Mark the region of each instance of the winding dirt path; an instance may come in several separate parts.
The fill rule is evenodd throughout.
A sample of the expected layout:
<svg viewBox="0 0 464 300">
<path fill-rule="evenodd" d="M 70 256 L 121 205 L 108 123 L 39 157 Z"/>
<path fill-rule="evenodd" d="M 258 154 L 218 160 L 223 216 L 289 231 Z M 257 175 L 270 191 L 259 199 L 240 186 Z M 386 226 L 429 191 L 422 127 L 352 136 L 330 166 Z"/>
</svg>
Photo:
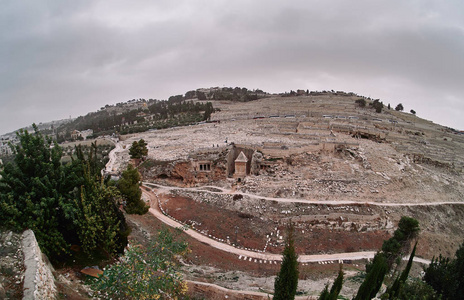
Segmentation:
<svg viewBox="0 0 464 300">
<path fill-rule="evenodd" d="M 114 169 L 114 165 L 116 161 L 117 157 L 116 153 L 118 153 L 124 150 L 120 142 L 115 142 L 115 146 L 116 146 L 109 154 L 109 160 L 105 167 L 105 172 L 110 174 L 111 173 L 115 171 Z"/>
<path fill-rule="evenodd" d="M 427 202 L 411 203 L 405 202 L 401 203 L 379 202 L 371 202 L 367 201 L 361 202 L 346 200 L 326 200 L 322 201 L 310 199 L 281 198 L 269 197 L 241 192 L 214 186 L 206 186 L 189 188 L 183 187 L 176 187 L 168 186 L 147 182 L 143 182 L 143 185 L 148 187 L 152 186 L 162 191 L 181 190 L 201 192 L 205 192 L 213 194 L 217 194 L 221 195 L 226 194 L 240 194 L 255 199 L 259 199 L 271 201 L 275 201 L 285 203 L 297 203 L 314 204 L 337 205 L 343 205 L 366 204 L 375 206 L 386 207 L 416 206 L 427 206 L 452 205 L 464 205 L 464 202 L 440 201 L 442 202 Z M 212 191 L 208 189 L 214 189 L 222 191 L 220 192 Z"/>
<path fill-rule="evenodd" d="M 163 186 L 155 184 L 143 183 L 146 189 L 142 189 L 144 198 L 149 200 L 150 206 L 149 212 L 166 224 L 172 227 L 176 228 L 180 227 L 185 228 L 185 233 L 201 242 L 210 246 L 239 256 L 239 259 L 247 260 L 253 262 L 274 264 L 282 260 L 282 255 L 263 252 L 258 252 L 237 248 L 204 235 L 192 229 L 186 227 L 182 224 L 161 212 L 159 208 L 158 195 L 149 186 L 153 186 L 160 187 L 157 193 L 165 193 L 170 190 L 176 189 L 199 190 L 196 188 L 179 188 Z M 349 260 L 372 259 L 376 252 L 374 251 L 367 251 L 363 252 L 354 252 L 330 254 L 312 255 L 299 255 L 298 260 L 300 263 L 319 262 L 323 263 L 336 261 Z M 427 264 L 431 261 L 416 257 L 415 256 L 414 261 Z M 215 193 L 219 193 L 206 190 L 202 190 L 200 191 Z"/>
</svg>

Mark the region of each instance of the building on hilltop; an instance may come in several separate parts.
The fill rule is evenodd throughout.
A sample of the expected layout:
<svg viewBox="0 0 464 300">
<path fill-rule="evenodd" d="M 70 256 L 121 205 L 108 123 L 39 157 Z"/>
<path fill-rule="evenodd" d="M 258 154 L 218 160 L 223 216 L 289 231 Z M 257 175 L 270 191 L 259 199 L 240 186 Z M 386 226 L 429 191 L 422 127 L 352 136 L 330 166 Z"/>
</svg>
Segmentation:
<svg viewBox="0 0 464 300">
<path fill-rule="evenodd" d="M 73 130 L 71 134 L 71 138 L 74 140 L 76 140 L 79 136 L 80 138 L 81 134 L 80 131 L 76 130 Z"/>
</svg>

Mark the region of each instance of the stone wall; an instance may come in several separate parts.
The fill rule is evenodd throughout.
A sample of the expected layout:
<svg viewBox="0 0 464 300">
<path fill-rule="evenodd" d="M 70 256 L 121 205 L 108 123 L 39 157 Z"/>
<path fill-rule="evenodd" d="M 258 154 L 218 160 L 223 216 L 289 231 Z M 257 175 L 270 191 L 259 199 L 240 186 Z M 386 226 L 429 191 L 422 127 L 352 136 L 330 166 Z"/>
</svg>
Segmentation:
<svg viewBox="0 0 464 300">
<path fill-rule="evenodd" d="M 41 251 L 34 234 L 33 230 L 27 230 L 23 233 L 22 240 L 22 244 L 24 255 L 25 274 L 24 283 L 24 289 L 23 300 L 55 299 L 57 292 L 51 266 L 46 257 Z"/>
<path fill-rule="evenodd" d="M 180 181 L 185 184 L 207 183 L 213 181 L 217 181 L 226 179 L 226 159 L 228 151 L 225 147 L 221 148 L 214 148 L 208 151 L 204 150 L 193 153 L 186 159 L 179 160 L 165 161 L 150 160 L 141 165 L 139 170 L 144 180 L 168 179 Z M 205 165 L 209 165 L 207 169 L 200 168 L 200 165 Z"/>
</svg>

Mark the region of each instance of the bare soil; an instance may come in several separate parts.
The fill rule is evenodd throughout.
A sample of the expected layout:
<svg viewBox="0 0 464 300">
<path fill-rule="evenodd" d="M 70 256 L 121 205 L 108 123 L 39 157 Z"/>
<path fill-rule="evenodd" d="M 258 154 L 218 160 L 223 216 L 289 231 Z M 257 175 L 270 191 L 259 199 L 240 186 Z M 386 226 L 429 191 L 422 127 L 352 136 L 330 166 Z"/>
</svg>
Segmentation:
<svg viewBox="0 0 464 300">
<path fill-rule="evenodd" d="M 188 225 L 193 225 L 198 230 L 243 247 L 261 250 L 265 249 L 268 233 L 278 231 L 281 235 L 276 239 L 281 242 L 270 243 L 266 250 L 271 253 L 282 253 L 284 245 L 283 241 L 280 237 L 285 238 L 286 226 L 270 220 L 256 217 L 250 214 L 218 208 L 212 204 L 197 202 L 189 198 L 177 196 L 165 196 L 162 205 L 165 211 L 170 215 Z M 362 232 L 305 228 L 302 222 L 294 232 L 296 251 L 300 254 L 310 254 L 352 252 L 371 250 L 376 250 L 380 248 L 384 240 L 391 236 L 385 231 L 378 230 Z"/>
</svg>

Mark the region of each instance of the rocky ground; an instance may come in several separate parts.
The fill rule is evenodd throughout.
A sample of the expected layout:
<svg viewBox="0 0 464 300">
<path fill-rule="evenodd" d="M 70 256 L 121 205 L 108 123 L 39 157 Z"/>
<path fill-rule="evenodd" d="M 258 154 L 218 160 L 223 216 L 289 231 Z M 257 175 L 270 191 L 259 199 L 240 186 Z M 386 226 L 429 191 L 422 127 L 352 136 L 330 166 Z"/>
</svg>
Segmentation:
<svg viewBox="0 0 464 300">
<path fill-rule="evenodd" d="M 194 183 L 189 182 L 188 186 L 209 186 L 205 191 L 178 189 L 163 192 L 161 204 L 165 211 L 177 219 L 204 232 L 243 247 L 278 253 L 282 250 L 285 226 L 290 220 L 296 224 L 296 243 L 299 254 L 310 254 L 348 252 L 379 249 L 383 240 L 390 236 L 401 216 L 410 216 L 419 220 L 421 228 L 417 252 L 418 256 L 429 259 L 436 254 L 451 256 L 464 239 L 464 174 L 464 138 L 443 127 L 409 114 L 385 110 L 380 115 L 367 108 L 358 108 L 354 104 L 355 97 L 328 95 L 286 98 L 275 97 L 244 103 L 215 101 L 214 106 L 222 110 L 213 114 L 212 119 L 220 122 L 154 131 L 122 137 L 107 168 L 111 173 L 123 170 L 129 162 L 128 149 L 133 141 L 144 138 L 149 144 L 148 159 L 169 165 L 181 160 L 189 161 L 200 151 L 227 151 L 232 143 L 261 149 L 268 168 L 245 178 L 239 183 L 233 178 Z M 188 279 L 215 283 L 228 288 L 270 292 L 273 288 L 273 278 L 279 269 L 278 265 L 267 265 L 241 260 L 237 256 L 208 246 L 185 235 L 192 251 L 184 262 L 184 273 Z M 300 266 L 299 292 L 317 295 L 327 282 L 335 279 L 339 264 L 310 264 Z M 21 281 L 21 267 L 9 267 L 9 258 L 19 255 L 15 249 L 2 246 L 14 243 L 14 235 L 2 234 L 0 241 L 1 285 L 7 294 L 19 291 L 17 281 Z M 144 243 L 165 225 L 151 215 L 127 216 L 133 230 L 130 237 L 133 243 Z M 69 291 L 83 278 L 75 269 L 61 269 L 56 276 L 60 279 L 62 293 L 72 298 L 87 297 L 84 287 L 77 295 Z M 343 265 L 348 277 L 342 295 L 352 295 L 361 282 L 360 271 L 364 270 L 365 261 L 355 261 Z M 187 187 L 180 177 L 171 178 L 166 173 L 162 177 L 153 172 L 143 180 L 171 186 Z M 335 149 L 321 148 L 334 143 L 346 146 Z M 418 276 L 422 267 L 415 264 L 413 275 Z"/>
<path fill-rule="evenodd" d="M 18 299 L 22 298 L 23 292 L 23 287 L 24 273 L 25 269 L 23 263 L 23 254 L 21 244 L 21 234 L 16 233 L 8 230 L 0 230 L 0 299 Z"/>
<path fill-rule="evenodd" d="M 219 151 L 231 143 L 262 147 L 265 162 L 272 161 L 274 165 L 260 176 L 246 178 L 246 184 L 236 187 L 244 191 L 269 196 L 324 200 L 341 200 L 391 202 L 415 202 L 454 201 L 461 202 L 464 196 L 464 178 L 462 170 L 464 159 L 464 136 L 453 135 L 443 127 L 410 115 L 393 111 L 376 114 L 367 109 L 356 108 L 351 97 L 327 98 L 322 97 L 280 98 L 276 97 L 245 103 L 217 103 L 222 111 L 213 114 L 213 118 L 222 122 L 161 130 L 124 137 L 122 144 L 127 148 L 119 153 L 115 169 L 120 170 L 126 166 L 128 159 L 128 148 L 133 141 L 142 138 L 150 144 L 148 158 L 160 161 L 188 160 L 197 150 Z M 337 125 L 365 129 L 385 137 L 380 143 L 375 139 L 362 139 L 353 137 L 351 132 L 336 132 Z M 334 152 L 308 148 L 313 143 L 332 143 L 348 143 L 347 147 Z M 278 118 L 252 119 L 258 113 L 262 115 L 276 114 L 283 116 L 293 113 L 295 118 Z M 359 119 L 322 119 L 323 114 L 350 116 L 355 116 Z M 231 186 L 231 182 L 218 182 L 214 184 Z"/>
<path fill-rule="evenodd" d="M 234 178 L 197 184 L 213 186 L 207 192 L 176 190 L 166 195 L 162 204 L 169 214 L 203 232 L 245 247 L 279 253 L 285 225 L 290 220 L 297 223 L 297 248 L 300 253 L 326 253 L 378 249 L 395 228 L 401 216 L 410 216 L 419 220 L 421 228 L 417 253 L 420 257 L 429 258 L 440 253 L 451 257 L 464 238 L 461 228 L 464 226 L 464 190 L 462 166 L 464 155 L 463 138 L 438 125 L 408 114 L 392 111 L 376 114 L 369 110 L 355 107 L 351 97 L 303 97 L 298 98 L 273 98 L 245 103 L 219 102 L 220 111 L 212 116 L 221 123 L 215 123 L 156 131 L 130 137 L 121 143 L 127 146 L 135 140 L 142 138 L 149 142 L 149 158 L 170 163 L 180 160 L 190 160 L 195 152 L 223 148 L 230 143 L 261 147 L 266 161 L 272 162 L 270 167 L 256 175 L 248 176 L 239 184 Z M 195 277 L 233 287 L 230 278 L 239 277 L 237 286 L 253 289 L 257 286 L 271 288 L 264 277 L 259 284 L 246 278 L 250 275 L 260 277 L 252 267 L 220 253 L 219 260 L 232 260 L 234 268 L 226 267 L 206 248 L 199 252 L 209 259 L 192 260 Z M 176 178 L 148 176 L 144 180 L 182 187 L 186 184 Z M 338 142 L 348 145 L 333 151 L 308 147 L 315 142 Z M 312 282 L 318 278 L 316 270 L 329 270 L 328 265 L 312 265 L 309 272 Z M 235 200 L 232 194 L 218 193 L 223 189 L 242 194 L 242 198 Z M 330 273 L 321 272 L 322 281 L 335 276 L 336 267 Z M 360 138 L 352 133 L 362 131 L 366 138 Z M 289 199 L 286 203 L 263 198 Z M 416 274 L 420 273 L 421 267 L 416 265 Z M 345 205 L 349 200 L 358 204 Z M 258 115 L 265 119 L 252 119 Z M 329 120 L 322 115 L 332 115 Z M 208 268 L 217 264 L 214 270 Z"/>
</svg>

